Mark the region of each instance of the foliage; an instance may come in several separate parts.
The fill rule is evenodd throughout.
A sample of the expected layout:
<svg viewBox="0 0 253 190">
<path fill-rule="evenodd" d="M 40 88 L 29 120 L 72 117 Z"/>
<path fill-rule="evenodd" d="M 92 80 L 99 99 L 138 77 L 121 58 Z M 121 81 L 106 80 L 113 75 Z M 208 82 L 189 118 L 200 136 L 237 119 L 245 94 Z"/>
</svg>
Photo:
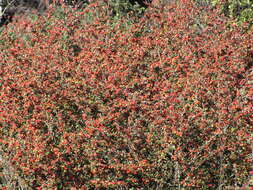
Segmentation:
<svg viewBox="0 0 253 190">
<path fill-rule="evenodd" d="M 108 10 L 110 11 L 110 15 L 116 24 L 117 22 L 117 21 L 124 17 L 128 20 L 127 21 L 131 23 L 136 22 L 136 19 L 141 18 L 143 15 L 145 11 L 145 8 L 140 6 L 138 3 L 132 3 L 128 0 L 109 0 L 107 4 L 108 6 Z"/>
<path fill-rule="evenodd" d="M 246 22 L 249 22 L 251 27 L 253 23 L 253 1 L 251 0 L 210 0 L 212 1 L 208 0 L 207 1 L 212 3 L 215 7 L 215 5 L 220 5 L 220 11 L 226 15 L 228 17 L 234 18 L 239 25 L 241 25 Z M 202 1 L 204 0 L 199 0 Z"/>
<path fill-rule="evenodd" d="M 47 15 L 38 19 L 25 18 L 10 24 L 2 31 L 0 39 L 0 138 L 1 155 L 9 160 L 31 189 L 118 189 L 122 188 L 131 189 L 166 189 L 180 187 L 202 189 L 217 189 L 222 186 L 243 186 L 249 181 L 251 165 L 252 99 L 252 90 L 253 34 L 251 29 L 247 34 L 234 24 L 227 28 L 228 19 L 222 16 L 214 8 L 202 13 L 191 1 L 183 0 L 170 4 L 161 11 L 151 7 L 139 21 L 126 27 L 127 17 L 118 18 L 117 24 L 109 17 L 111 16 L 103 2 L 92 3 L 82 10 L 76 11 L 67 7 L 59 9 L 50 8 Z"/>
<path fill-rule="evenodd" d="M 70 0 L 72 1 L 66 0 L 63 1 L 60 0 L 50 1 L 49 2 L 60 9 L 62 5 L 71 7 L 78 11 L 82 11 L 89 3 L 100 2 L 101 6 L 107 9 L 108 14 L 110 14 L 110 19 L 114 20 L 114 24 L 117 24 L 117 21 L 123 17 L 124 17 L 128 20 L 128 24 L 131 24 L 137 21 L 137 19 L 143 16 L 146 7 L 143 1 L 137 1 L 142 3 L 140 4 L 133 0 L 111 0 L 107 1 L 103 0 L 90 1 L 86 0 Z M 39 13 L 44 13 L 47 9 L 49 5 L 43 0 L 35 0 L 19 1 L 16 0 L 12 1 L 4 1 L 2 7 L 5 10 L 1 13 L 0 18 L 0 26 L 5 25 L 12 21 L 13 16 L 19 17 L 25 14 L 33 15 L 35 10 Z"/>
</svg>

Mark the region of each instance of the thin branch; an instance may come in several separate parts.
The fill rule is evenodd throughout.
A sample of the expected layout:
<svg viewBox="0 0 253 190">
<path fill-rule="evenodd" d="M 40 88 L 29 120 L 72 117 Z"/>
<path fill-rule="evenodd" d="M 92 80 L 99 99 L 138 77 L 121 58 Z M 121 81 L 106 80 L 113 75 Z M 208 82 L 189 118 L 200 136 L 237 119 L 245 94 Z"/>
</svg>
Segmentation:
<svg viewBox="0 0 253 190">
<path fill-rule="evenodd" d="M 1 13 L 0 12 L 0 17 L 2 17 L 8 8 L 13 4 L 15 0 L 10 1 L 12 2 L 8 2 L 8 3 Z"/>
</svg>

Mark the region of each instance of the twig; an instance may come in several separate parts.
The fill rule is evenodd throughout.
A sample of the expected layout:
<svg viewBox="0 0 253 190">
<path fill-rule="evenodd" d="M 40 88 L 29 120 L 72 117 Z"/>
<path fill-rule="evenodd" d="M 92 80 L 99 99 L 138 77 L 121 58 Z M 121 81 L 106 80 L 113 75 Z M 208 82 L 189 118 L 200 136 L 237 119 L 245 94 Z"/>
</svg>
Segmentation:
<svg viewBox="0 0 253 190">
<path fill-rule="evenodd" d="M 8 3 L 4 9 L 3 10 L 2 12 L 1 10 L 0 17 L 1 18 L 9 7 L 13 4 L 15 0 L 10 1 L 12 2 L 8 2 Z"/>
</svg>

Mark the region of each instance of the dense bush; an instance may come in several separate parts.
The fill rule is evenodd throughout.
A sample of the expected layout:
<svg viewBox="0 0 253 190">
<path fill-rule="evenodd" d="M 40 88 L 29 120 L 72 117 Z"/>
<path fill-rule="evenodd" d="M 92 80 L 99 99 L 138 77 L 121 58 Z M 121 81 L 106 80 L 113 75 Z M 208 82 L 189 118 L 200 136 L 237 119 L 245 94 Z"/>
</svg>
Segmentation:
<svg viewBox="0 0 253 190">
<path fill-rule="evenodd" d="M 252 30 L 246 33 L 236 26 L 227 27 L 228 20 L 213 9 L 203 12 L 190 1 L 183 0 L 167 6 L 163 11 L 151 7 L 138 23 L 130 24 L 123 18 L 119 18 L 117 23 L 108 17 L 110 13 L 103 2 L 92 3 L 87 8 L 78 11 L 65 7 L 56 9 L 50 8 L 46 17 L 33 16 L 10 24 L 1 32 L 0 43 L 0 138 L 1 155 L 6 158 L 31 189 L 110 189 L 166 189 L 178 187 L 204 189 L 215 189 L 226 186 L 245 186 L 250 178 L 251 161 L 252 103 L 252 89 L 253 41 Z"/>
</svg>

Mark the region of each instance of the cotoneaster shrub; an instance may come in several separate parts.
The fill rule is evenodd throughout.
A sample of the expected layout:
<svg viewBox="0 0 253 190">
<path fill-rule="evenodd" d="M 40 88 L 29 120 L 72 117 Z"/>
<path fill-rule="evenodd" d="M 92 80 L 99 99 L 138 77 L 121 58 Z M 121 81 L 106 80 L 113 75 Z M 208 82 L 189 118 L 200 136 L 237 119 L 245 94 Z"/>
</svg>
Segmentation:
<svg viewBox="0 0 253 190">
<path fill-rule="evenodd" d="M 191 1 L 182 0 L 164 7 L 164 11 L 151 7 L 139 22 L 131 25 L 123 18 L 113 24 L 103 3 L 93 3 L 81 12 L 65 7 L 57 11 L 51 8 L 46 17 L 21 19 L 15 23 L 9 24 L 2 32 L 0 39 L 0 140 L 1 155 L 8 160 L 31 189 L 165 189 L 181 187 L 185 189 L 216 189 L 222 186 L 246 186 L 250 178 L 252 151 L 250 146 L 252 141 L 252 81 L 253 41 L 252 30 L 246 33 L 236 26 L 227 27 L 228 20 L 222 16 L 214 8 L 202 13 Z"/>
</svg>

